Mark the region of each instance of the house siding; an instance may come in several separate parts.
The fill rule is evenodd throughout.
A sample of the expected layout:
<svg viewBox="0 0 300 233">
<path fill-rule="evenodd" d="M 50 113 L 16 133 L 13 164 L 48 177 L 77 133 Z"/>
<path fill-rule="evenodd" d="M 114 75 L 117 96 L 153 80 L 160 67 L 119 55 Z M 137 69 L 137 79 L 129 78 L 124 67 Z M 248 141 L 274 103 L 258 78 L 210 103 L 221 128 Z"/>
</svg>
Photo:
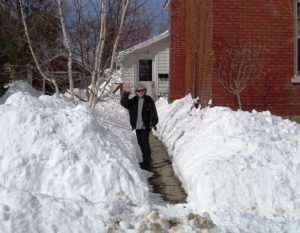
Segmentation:
<svg viewBox="0 0 300 233">
<path fill-rule="evenodd" d="M 135 62 L 133 57 L 128 58 L 124 59 L 122 63 L 121 75 L 122 79 L 123 82 L 128 84 L 132 86 L 134 86 L 135 82 L 134 81 L 135 72 L 135 68 L 134 66 Z"/>
<path fill-rule="evenodd" d="M 164 50 L 160 52 L 159 51 L 158 58 L 158 73 L 169 73 L 169 50 L 168 48 Z"/>
<path fill-rule="evenodd" d="M 236 97 L 225 90 L 213 76 L 214 71 L 212 65 L 215 51 L 219 44 L 225 43 L 231 40 L 250 41 L 264 47 L 263 56 L 266 62 L 265 69 L 268 73 L 262 78 L 251 81 L 242 94 L 243 110 L 269 110 L 273 113 L 283 115 L 300 114 L 300 86 L 291 82 L 294 72 L 294 24 L 293 13 L 289 6 L 293 6 L 293 1 L 285 0 L 268 1 L 254 0 L 220 0 L 216 1 L 210 0 L 199 1 L 195 0 L 184 1 L 176 0 L 170 0 L 170 45 L 171 62 L 170 69 L 171 80 L 169 101 L 180 98 L 189 93 L 200 98 L 203 107 L 211 98 L 213 105 L 229 106 L 236 110 L 237 106 Z M 179 47 L 183 52 L 185 49 L 185 55 L 181 56 L 180 51 L 175 51 Z M 184 85 L 178 77 L 184 75 Z M 178 70 L 179 74 L 174 74 L 173 70 Z M 178 8 L 182 10 L 180 14 Z"/>
<path fill-rule="evenodd" d="M 127 83 L 134 87 L 138 81 L 138 61 L 143 58 L 148 59 L 153 59 L 153 70 L 152 85 L 148 87 L 148 92 L 152 97 L 157 98 L 157 96 L 164 95 L 168 94 L 169 84 L 168 80 L 161 80 L 158 78 L 158 74 L 161 73 L 165 74 L 169 74 L 169 38 L 165 38 L 155 43 L 131 53 L 122 58 L 121 64 L 122 70 L 122 79 L 124 83 Z"/>
<path fill-rule="evenodd" d="M 169 49 L 167 46 L 167 49 L 161 51 L 158 55 L 158 74 L 168 74 L 169 76 Z M 164 96 L 168 94 L 169 88 L 169 79 L 160 79 L 158 76 L 157 89 L 158 96 Z"/>
</svg>

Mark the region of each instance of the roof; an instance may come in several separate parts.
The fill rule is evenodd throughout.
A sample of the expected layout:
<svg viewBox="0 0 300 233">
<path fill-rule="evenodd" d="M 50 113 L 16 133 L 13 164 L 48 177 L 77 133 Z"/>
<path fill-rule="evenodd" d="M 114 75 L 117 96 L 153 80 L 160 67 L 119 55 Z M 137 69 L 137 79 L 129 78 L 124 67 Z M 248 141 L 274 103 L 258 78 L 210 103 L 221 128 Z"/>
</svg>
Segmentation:
<svg viewBox="0 0 300 233">
<path fill-rule="evenodd" d="M 53 61 L 58 58 L 63 57 L 67 59 L 68 59 L 68 54 L 67 56 L 66 52 L 60 52 L 58 53 L 54 56 L 50 58 L 46 61 L 45 60 L 44 65 L 49 63 Z M 81 67 L 83 67 L 83 65 L 81 59 L 77 56 L 73 56 L 72 61 Z M 88 70 L 89 70 L 89 65 L 87 64 L 85 64 L 85 69 Z"/>
<path fill-rule="evenodd" d="M 118 55 L 120 57 L 125 56 L 129 54 L 133 53 L 133 52 L 146 47 L 155 43 L 166 38 L 168 38 L 169 34 L 169 31 L 164 32 L 148 40 L 136 45 L 125 50 L 119 52 Z"/>
</svg>

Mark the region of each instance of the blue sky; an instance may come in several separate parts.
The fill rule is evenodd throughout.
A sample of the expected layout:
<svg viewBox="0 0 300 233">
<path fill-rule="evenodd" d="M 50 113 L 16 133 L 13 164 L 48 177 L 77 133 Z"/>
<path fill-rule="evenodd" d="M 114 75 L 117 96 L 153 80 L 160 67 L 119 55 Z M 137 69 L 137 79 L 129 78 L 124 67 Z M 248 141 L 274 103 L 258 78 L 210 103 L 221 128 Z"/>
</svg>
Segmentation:
<svg viewBox="0 0 300 233">
<path fill-rule="evenodd" d="M 165 2 L 165 0 L 148 0 L 148 4 L 153 8 L 158 8 L 158 10 L 164 9 L 163 8 L 163 6 Z"/>
<path fill-rule="evenodd" d="M 148 0 L 147 4 L 152 8 L 156 16 L 158 21 L 154 23 L 158 24 L 157 25 L 157 29 L 152 36 L 154 36 L 162 32 L 163 29 L 163 31 L 167 30 L 167 27 L 162 28 L 159 26 L 160 22 L 167 22 L 168 20 L 168 12 L 163 7 L 165 3 L 165 0 Z"/>
</svg>

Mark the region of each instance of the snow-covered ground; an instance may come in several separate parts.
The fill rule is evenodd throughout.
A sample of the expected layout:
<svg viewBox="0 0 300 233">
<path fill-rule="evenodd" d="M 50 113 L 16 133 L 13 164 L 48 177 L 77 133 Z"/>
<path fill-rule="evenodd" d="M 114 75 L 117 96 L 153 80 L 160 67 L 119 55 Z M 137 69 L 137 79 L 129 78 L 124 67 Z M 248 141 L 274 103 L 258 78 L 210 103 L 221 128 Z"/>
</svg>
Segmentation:
<svg viewBox="0 0 300 233">
<path fill-rule="evenodd" d="M 80 232 L 208 232 L 212 233 L 223 232 L 283 232 L 296 233 L 300 232 L 300 125 L 287 120 L 283 120 L 268 113 L 233 111 L 227 108 L 210 108 L 198 109 L 192 108 L 193 100 L 188 96 L 169 105 L 165 99 L 160 99 L 157 104 L 160 120 L 156 134 L 164 142 L 172 156 L 174 167 L 188 194 L 188 204 L 170 205 L 164 203 L 152 193 L 146 179 L 151 174 L 139 168 L 138 163 L 140 156 L 135 137 L 129 126 L 128 114 L 119 104 L 118 100 L 106 101 L 98 105 L 93 115 L 84 104 L 72 103 L 65 97 L 58 98 L 40 95 L 25 83 L 17 82 L 12 85 L 7 93 L 0 100 L 0 232 L 26 233 L 31 232 L 59 233 Z M 210 218 L 208 212 L 216 226 L 208 224 Z"/>
<path fill-rule="evenodd" d="M 193 100 L 189 95 L 182 99 L 169 104 L 163 98 L 156 102 L 160 119 L 157 135 L 164 142 L 172 156 L 174 169 L 181 180 L 188 195 L 188 202 L 198 214 L 205 211 L 210 213 L 215 223 L 233 232 L 300 232 L 300 125 L 296 123 L 272 115 L 268 112 L 255 112 L 233 111 L 228 108 L 218 107 L 199 109 L 193 108 Z"/>
<path fill-rule="evenodd" d="M 120 105 L 118 101 L 104 102 L 99 105 L 93 116 L 85 105 L 71 103 L 68 98 L 62 97 L 41 96 L 25 83 L 17 82 L 12 85 L 6 95 L 1 100 L 0 113 L 0 232 L 26 233 L 41 232 L 49 233 L 54 232 L 64 233 L 79 232 L 85 233 L 94 232 L 142 232 L 148 229 L 150 233 L 163 231 L 170 232 L 199 232 L 199 225 L 207 220 L 192 214 L 183 206 L 167 206 L 160 204 L 158 197 L 151 193 L 146 179 L 150 174 L 140 169 L 138 163 L 139 152 L 137 149 L 135 135 L 130 128 L 127 113 Z M 218 232 L 216 228 L 209 232 Z"/>
</svg>

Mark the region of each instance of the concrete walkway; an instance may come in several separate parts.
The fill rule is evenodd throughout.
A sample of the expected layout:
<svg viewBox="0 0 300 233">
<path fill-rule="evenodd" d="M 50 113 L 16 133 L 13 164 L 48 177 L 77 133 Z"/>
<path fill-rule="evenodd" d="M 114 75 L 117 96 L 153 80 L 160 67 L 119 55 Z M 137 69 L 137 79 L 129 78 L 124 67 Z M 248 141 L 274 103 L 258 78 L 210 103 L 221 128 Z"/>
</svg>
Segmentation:
<svg viewBox="0 0 300 233">
<path fill-rule="evenodd" d="M 154 136 L 150 133 L 150 145 L 152 152 L 151 156 L 152 160 L 151 165 L 151 171 L 155 174 L 149 178 L 149 182 L 153 188 L 153 192 L 160 194 L 163 199 L 168 202 L 172 204 L 185 203 L 186 198 L 187 196 L 184 190 L 181 185 L 181 183 L 175 175 L 173 171 L 172 165 L 169 159 L 167 151 L 162 143 Z"/>
</svg>

